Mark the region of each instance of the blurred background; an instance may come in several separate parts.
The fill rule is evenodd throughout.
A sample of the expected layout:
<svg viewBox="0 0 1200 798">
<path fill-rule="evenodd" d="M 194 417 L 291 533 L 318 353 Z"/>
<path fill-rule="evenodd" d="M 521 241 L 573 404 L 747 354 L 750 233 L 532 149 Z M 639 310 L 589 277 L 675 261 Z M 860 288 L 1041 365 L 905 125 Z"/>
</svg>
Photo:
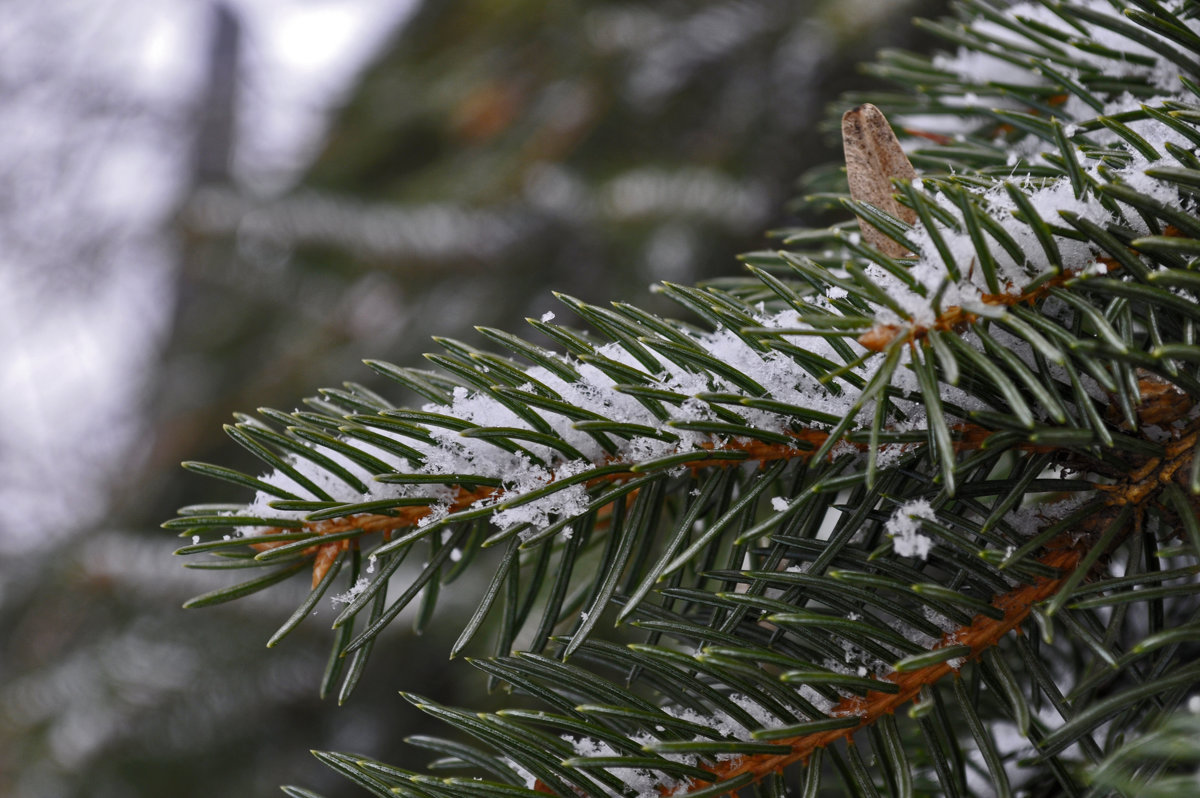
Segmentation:
<svg viewBox="0 0 1200 798">
<path fill-rule="evenodd" d="M 0 12 L 0 751 L 0 795 L 12 798 L 274 795 L 280 783 L 300 783 L 333 798 L 363 794 L 312 759 L 309 749 L 354 751 L 415 768 L 426 759 L 400 739 L 432 728 L 396 692 L 410 688 L 445 702 L 483 706 L 482 683 L 465 663 L 444 660 L 450 642 L 433 632 L 413 641 L 399 623 L 384 636 L 356 693 L 344 707 L 315 696 L 330 640 L 320 614 L 270 652 L 263 643 L 296 606 L 303 584 L 206 610 L 180 610 L 184 599 L 219 586 L 218 574 L 184 569 L 171 553 L 179 542 L 157 526 L 183 504 L 245 498 L 177 467 L 185 458 L 262 471 L 220 432 L 232 413 L 267 406 L 290 410 L 318 388 L 352 380 L 374 386 L 364 356 L 415 365 L 435 334 L 480 343 L 474 324 L 522 331 L 522 318 L 557 309 L 552 289 L 598 303 L 618 298 L 666 312 L 648 291 L 656 280 L 687 282 L 737 271 L 736 253 L 766 246 L 763 230 L 788 222 L 787 205 L 804 171 L 840 157 L 826 108 L 841 92 L 871 84 L 854 67 L 882 47 L 924 48 L 908 19 L 940 11 L 928 0 L 657 0 L 583 3 L 566 0 L 59 0 L 7 3 Z"/>
</svg>

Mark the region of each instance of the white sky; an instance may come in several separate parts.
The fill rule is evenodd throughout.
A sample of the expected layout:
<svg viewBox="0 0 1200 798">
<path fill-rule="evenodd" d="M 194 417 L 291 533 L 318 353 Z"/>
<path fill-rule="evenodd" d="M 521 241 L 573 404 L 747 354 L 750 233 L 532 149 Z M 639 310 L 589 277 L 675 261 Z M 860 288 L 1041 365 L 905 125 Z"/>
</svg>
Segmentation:
<svg viewBox="0 0 1200 798">
<path fill-rule="evenodd" d="M 137 453 L 139 378 L 154 359 L 170 314 L 174 258 L 163 229 L 177 206 L 188 164 L 187 127 L 204 79 L 210 5 L 189 0 L 56 0 L 50 3 L 7 4 L 0 26 L 0 414 L 0 549 L 50 543 L 103 513 L 107 482 L 120 475 L 119 462 Z M 319 143 L 328 110 L 339 102 L 358 71 L 412 9 L 412 0 L 229 0 L 243 22 L 243 83 L 239 109 L 238 176 L 250 190 L 276 191 L 298 176 Z"/>
</svg>

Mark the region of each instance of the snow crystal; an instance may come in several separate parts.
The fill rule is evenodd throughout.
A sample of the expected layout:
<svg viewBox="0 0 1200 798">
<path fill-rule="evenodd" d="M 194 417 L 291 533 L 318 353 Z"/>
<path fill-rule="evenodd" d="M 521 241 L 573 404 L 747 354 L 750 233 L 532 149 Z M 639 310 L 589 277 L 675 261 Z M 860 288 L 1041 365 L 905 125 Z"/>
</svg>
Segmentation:
<svg viewBox="0 0 1200 798">
<path fill-rule="evenodd" d="M 933 544 L 933 539 L 919 533 L 921 519 L 936 520 L 936 516 L 929 501 L 925 499 L 913 499 L 898 507 L 886 524 L 884 529 L 893 539 L 893 546 L 896 553 L 902 556 L 926 559 Z"/>
<path fill-rule="evenodd" d="M 1005 515 L 1005 520 L 1023 537 L 1030 537 L 1035 534 L 1047 524 L 1064 518 L 1087 501 L 1090 493 L 1083 491 L 1076 491 L 1064 498 L 1052 502 L 1034 503 L 1011 510 Z"/>
<path fill-rule="evenodd" d="M 876 454 L 876 462 L 877 468 L 886 468 L 895 464 L 900 461 L 905 453 L 915 446 L 911 444 L 888 444 L 881 447 Z"/>
<path fill-rule="evenodd" d="M 777 512 L 784 512 L 789 506 L 789 502 L 785 499 L 781 497 L 775 497 L 771 499 L 771 507 Z"/>
<path fill-rule="evenodd" d="M 331 600 L 334 606 L 341 604 L 350 604 L 360 595 L 365 591 L 370 584 L 370 580 L 367 577 L 363 576 L 358 578 L 354 585 L 348 590 L 340 594 L 333 596 Z"/>
</svg>

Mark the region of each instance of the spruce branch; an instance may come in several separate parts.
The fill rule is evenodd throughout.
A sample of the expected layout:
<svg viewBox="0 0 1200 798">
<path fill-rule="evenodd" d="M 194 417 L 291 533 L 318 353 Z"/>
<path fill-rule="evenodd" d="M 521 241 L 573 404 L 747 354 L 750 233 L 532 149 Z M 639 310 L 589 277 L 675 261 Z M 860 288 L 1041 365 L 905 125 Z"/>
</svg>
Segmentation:
<svg viewBox="0 0 1200 798">
<path fill-rule="evenodd" d="M 348 662 L 339 697 L 348 696 L 380 634 L 421 594 L 427 618 L 442 583 L 482 569 L 485 584 L 450 653 L 467 651 L 496 618 L 494 656 L 469 660 L 487 675 L 547 707 L 479 715 L 406 694 L 411 703 L 485 745 L 422 740 L 448 758 L 443 766 L 480 768 L 496 781 L 428 777 L 342 754 L 320 755 L 331 766 L 380 795 L 718 795 L 751 786 L 779 791 L 784 773 L 804 763 L 805 790 L 819 792 L 827 759 L 852 794 L 873 794 L 877 782 L 857 747 L 834 744 L 870 738 L 883 786 L 908 795 L 919 769 L 949 794 L 965 794 L 969 747 L 1002 794 L 1022 769 L 1077 794 L 1079 762 L 1098 762 L 1117 747 L 1110 729 L 1149 728 L 1200 683 L 1195 657 L 1200 536 L 1200 303 L 1195 258 L 1200 251 L 1196 19 L 1183 7 L 1091 1 L 997 7 L 964 3 L 959 20 L 922 24 L 960 47 L 954 55 L 883 54 L 871 71 L 905 88 L 876 102 L 844 114 L 848 189 L 808 198 L 854 215 L 829 227 L 779 231 L 780 248 L 746 255 L 748 276 L 659 289 L 699 321 L 665 320 L 622 302 L 604 308 L 559 295 L 589 330 L 530 320 L 562 354 L 499 330 L 481 330 L 505 355 L 442 338 L 429 371 L 370 361 L 372 368 L 430 403 L 412 410 L 353 384 L 325 391 L 300 410 L 240 419 L 228 433 L 273 469 L 261 478 L 198 463 L 192 469 L 257 491 L 249 505 L 187 507 L 167 526 L 193 538 L 180 554 L 210 553 L 231 567 L 276 567 L 265 576 L 201 597 L 202 605 L 239 597 L 312 567 L 312 592 L 273 640 L 297 625 L 349 565 L 332 662 Z M 1015 723 L 1030 756 L 1002 747 L 998 723 Z"/>
<path fill-rule="evenodd" d="M 807 762 L 814 752 L 853 735 L 917 699 L 923 690 L 948 677 L 955 678 L 965 662 L 976 660 L 1022 624 L 1036 605 L 1049 601 L 1048 615 L 1065 604 L 1073 591 L 1139 526 L 1129 522 L 1135 514 L 1139 516 L 1171 486 L 1179 486 L 1200 441 L 1200 424 L 1194 424 L 1190 432 L 1168 446 L 1162 457 L 1152 458 L 1119 483 L 1096 486 L 1104 490 L 1104 501 L 1085 519 L 1043 544 L 1037 562 L 1054 570 L 1059 576 L 1043 577 L 991 599 L 997 615 L 977 614 L 970 624 L 947 632 L 928 651 L 897 661 L 894 670 L 878 680 L 889 684 L 888 689 L 869 688 L 864 695 L 848 695 L 825 713 L 832 718 L 853 718 L 855 722 L 783 738 L 774 729 L 754 734 L 757 739 L 770 739 L 775 745 L 788 748 L 786 753 L 752 754 L 733 759 L 713 770 L 704 782 L 746 786 L 797 762 Z M 1196 514 L 1200 505 L 1194 498 L 1182 506 L 1183 513 Z M 683 787 L 677 794 L 691 794 L 691 787 Z M 780 621 L 778 616 L 766 616 L 766 621 Z"/>
</svg>

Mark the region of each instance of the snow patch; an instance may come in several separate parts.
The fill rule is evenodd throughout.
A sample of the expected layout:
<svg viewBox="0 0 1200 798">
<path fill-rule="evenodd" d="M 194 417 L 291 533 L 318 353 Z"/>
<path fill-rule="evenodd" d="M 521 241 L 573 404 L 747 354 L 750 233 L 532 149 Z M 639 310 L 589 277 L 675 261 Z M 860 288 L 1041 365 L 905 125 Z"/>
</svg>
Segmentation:
<svg viewBox="0 0 1200 798">
<path fill-rule="evenodd" d="M 885 530 L 893 539 L 894 550 L 901 556 L 926 559 L 933 545 L 933 540 L 919 532 L 921 520 L 936 520 L 936 515 L 929 501 L 925 499 L 916 499 L 906 502 L 896 509 L 885 525 Z"/>
</svg>

